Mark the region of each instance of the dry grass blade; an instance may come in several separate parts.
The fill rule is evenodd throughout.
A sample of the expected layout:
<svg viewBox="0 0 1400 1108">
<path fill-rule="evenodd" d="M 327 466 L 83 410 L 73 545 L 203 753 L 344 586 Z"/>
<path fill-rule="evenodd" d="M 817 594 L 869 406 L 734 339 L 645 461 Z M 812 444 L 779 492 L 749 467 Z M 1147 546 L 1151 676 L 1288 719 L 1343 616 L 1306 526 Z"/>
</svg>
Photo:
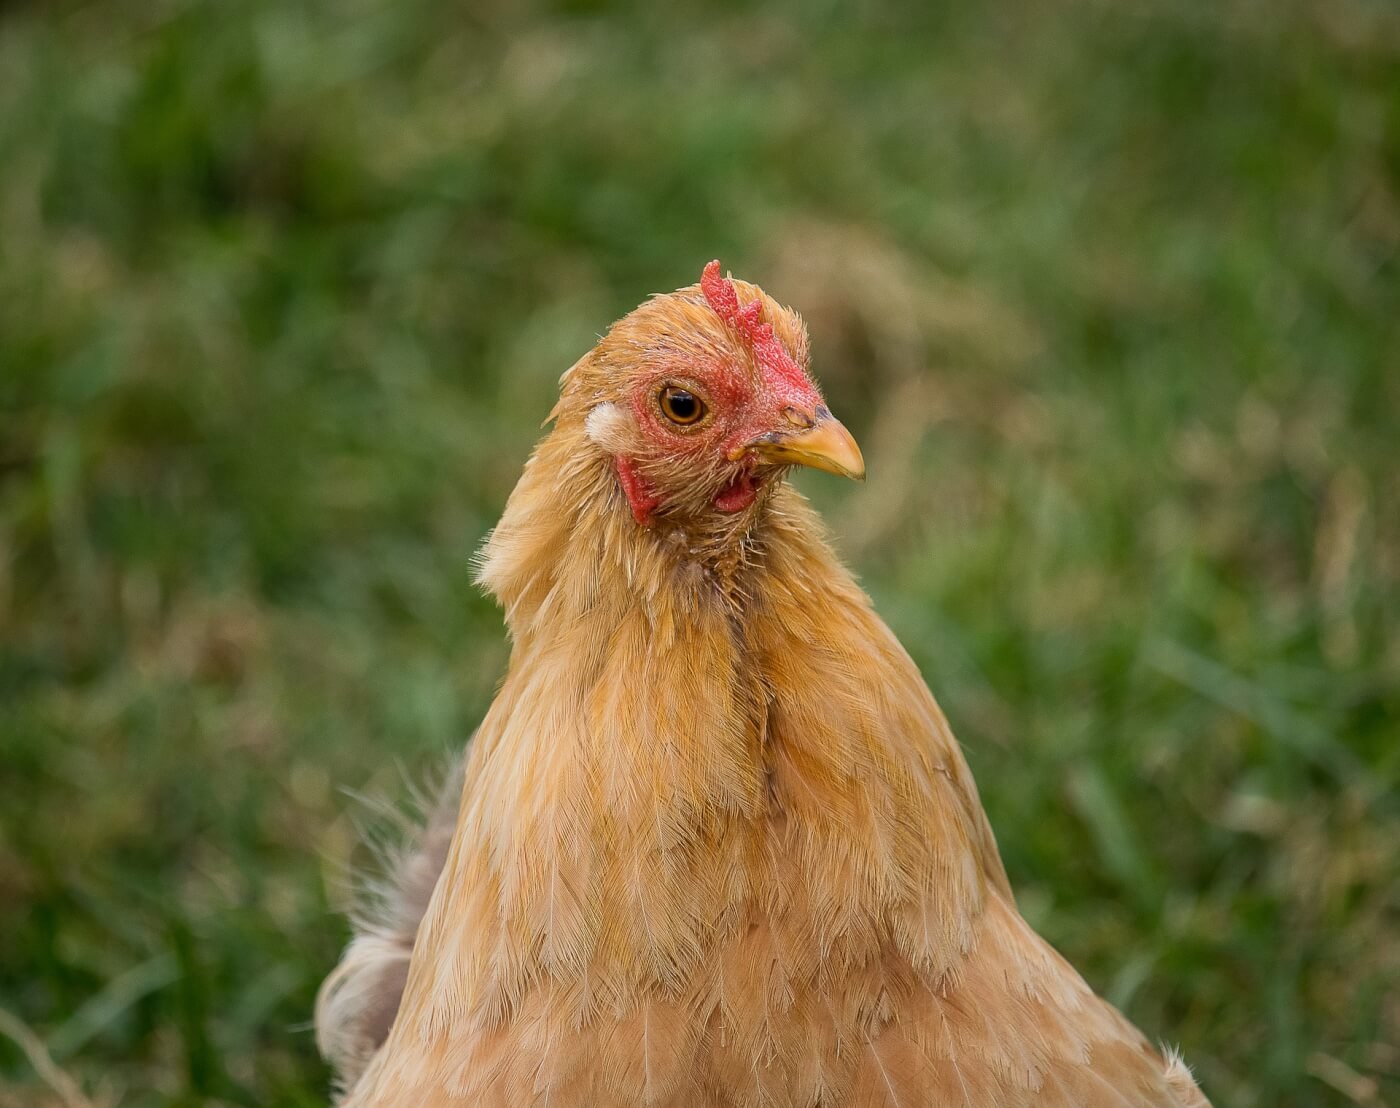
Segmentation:
<svg viewBox="0 0 1400 1108">
<path fill-rule="evenodd" d="M 66 1108 L 101 1108 L 84 1094 L 77 1082 L 56 1064 L 41 1039 L 26 1025 L 7 1010 L 0 1009 L 0 1033 L 15 1043 L 23 1053 L 36 1074 L 57 1097 Z"/>
</svg>

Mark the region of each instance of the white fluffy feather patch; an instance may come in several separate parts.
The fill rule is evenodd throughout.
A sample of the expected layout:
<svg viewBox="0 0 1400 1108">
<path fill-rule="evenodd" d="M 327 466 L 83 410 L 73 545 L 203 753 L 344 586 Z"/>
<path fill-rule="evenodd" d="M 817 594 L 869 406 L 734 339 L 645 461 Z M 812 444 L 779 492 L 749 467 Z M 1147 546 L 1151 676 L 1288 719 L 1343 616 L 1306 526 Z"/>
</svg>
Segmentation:
<svg viewBox="0 0 1400 1108">
<path fill-rule="evenodd" d="M 630 427 L 630 421 L 626 412 L 616 403 L 600 403 L 589 411 L 585 425 L 587 434 L 591 441 L 610 453 L 618 453 L 628 445 L 628 434 Z"/>
</svg>

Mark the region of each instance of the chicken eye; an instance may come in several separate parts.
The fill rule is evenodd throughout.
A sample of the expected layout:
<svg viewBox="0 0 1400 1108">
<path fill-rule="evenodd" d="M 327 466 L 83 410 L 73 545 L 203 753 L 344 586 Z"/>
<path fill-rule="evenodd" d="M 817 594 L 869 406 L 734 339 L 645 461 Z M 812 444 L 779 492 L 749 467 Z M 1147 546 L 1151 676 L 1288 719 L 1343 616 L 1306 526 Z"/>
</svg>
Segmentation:
<svg viewBox="0 0 1400 1108">
<path fill-rule="evenodd" d="M 681 425 L 694 425 L 704 416 L 706 409 L 704 402 L 690 391 L 677 386 L 668 386 L 660 393 L 660 405 L 664 414 L 671 422 Z"/>
</svg>

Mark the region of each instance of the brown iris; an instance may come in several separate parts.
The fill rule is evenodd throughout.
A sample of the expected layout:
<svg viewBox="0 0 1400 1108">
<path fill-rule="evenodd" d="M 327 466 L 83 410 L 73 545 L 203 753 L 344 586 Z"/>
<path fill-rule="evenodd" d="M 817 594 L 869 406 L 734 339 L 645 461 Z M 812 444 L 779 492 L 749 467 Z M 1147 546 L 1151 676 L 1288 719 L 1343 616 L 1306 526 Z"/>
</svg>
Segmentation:
<svg viewBox="0 0 1400 1108">
<path fill-rule="evenodd" d="M 664 415 L 672 422 L 681 425 L 692 425 L 698 422 L 704 417 L 706 410 L 704 402 L 692 392 L 679 386 L 665 386 L 660 395 L 660 405 Z"/>
</svg>

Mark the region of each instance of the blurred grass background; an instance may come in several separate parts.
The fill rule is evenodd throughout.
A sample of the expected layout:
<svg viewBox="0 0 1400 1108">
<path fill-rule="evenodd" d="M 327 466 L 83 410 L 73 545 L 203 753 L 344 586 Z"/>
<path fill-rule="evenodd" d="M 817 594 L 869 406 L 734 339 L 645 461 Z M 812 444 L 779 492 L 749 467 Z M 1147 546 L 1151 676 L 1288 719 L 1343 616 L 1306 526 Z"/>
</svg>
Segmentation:
<svg viewBox="0 0 1400 1108">
<path fill-rule="evenodd" d="M 0 1010 L 0 1104 L 66 1103 L 13 1040 L 43 1049 L 95 1105 L 324 1104 L 327 1079 L 307 1028 L 315 985 L 338 957 L 358 794 L 399 798 L 472 731 L 507 660 L 498 612 L 471 585 L 469 559 L 515 480 L 564 368 L 645 294 L 691 282 L 712 255 L 805 313 L 828 397 L 866 445 L 872 480 L 861 489 L 803 477 L 880 606 L 920 662 L 964 742 L 1028 917 L 1151 1035 L 1180 1042 L 1218 1106 L 1400 1105 L 1400 8 L 1386 0 L 1052 0 L 1034 5 L 808 1 L 784 7 L 565 0 L 0 3 Z"/>
</svg>

